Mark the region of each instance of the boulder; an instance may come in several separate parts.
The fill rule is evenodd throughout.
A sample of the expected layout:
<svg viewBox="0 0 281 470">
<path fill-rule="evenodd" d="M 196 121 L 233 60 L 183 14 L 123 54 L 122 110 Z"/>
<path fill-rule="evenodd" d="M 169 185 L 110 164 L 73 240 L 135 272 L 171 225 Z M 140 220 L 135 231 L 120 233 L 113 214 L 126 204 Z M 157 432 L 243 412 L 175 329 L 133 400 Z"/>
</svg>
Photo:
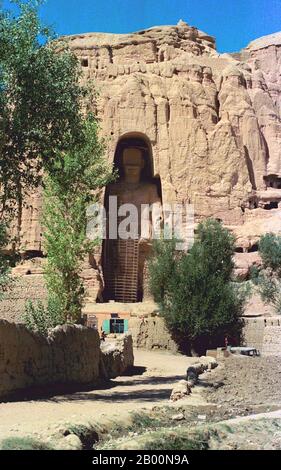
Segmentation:
<svg viewBox="0 0 281 470">
<path fill-rule="evenodd" d="M 81 441 L 77 435 L 73 434 L 70 434 L 63 439 L 59 441 L 58 448 L 60 450 L 82 450 L 83 446 Z"/>
<path fill-rule="evenodd" d="M 214 358 L 210 356 L 200 356 L 199 361 L 195 363 L 188 367 L 186 374 L 187 381 L 189 386 L 192 387 L 197 383 L 199 375 L 203 374 L 206 370 L 211 370 L 215 368 L 218 364 L 215 358 Z"/>
</svg>

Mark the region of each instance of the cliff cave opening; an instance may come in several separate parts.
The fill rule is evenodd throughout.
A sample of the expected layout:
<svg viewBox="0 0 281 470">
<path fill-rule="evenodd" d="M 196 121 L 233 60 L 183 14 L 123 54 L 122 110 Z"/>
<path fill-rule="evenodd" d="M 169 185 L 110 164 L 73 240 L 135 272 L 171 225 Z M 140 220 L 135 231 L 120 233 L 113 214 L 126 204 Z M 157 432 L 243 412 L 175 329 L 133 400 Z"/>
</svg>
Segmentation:
<svg viewBox="0 0 281 470">
<path fill-rule="evenodd" d="M 277 175 L 275 175 L 271 174 L 273 175 L 268 175 L 264 177 L 265 182 L 267 187 L 277 189 L 281 189 L 281 178 Z"/>
<path fill-rule="evenodd" d="M 265 210 L 278 209 L 278 202 L 276 201 L 272 201 L 264 205 L 264 208 Z"/>
<path fill-rule="evenodd" d="M 147 275 L 147 261 L 151 248 L 151 241 L 149 235 L 143 236 L 143 205 L 155 206 L 160 207 L 162 203 L 162 191 L 160 177 L 154 176 L 154 170 L 151 145 L 147 137 L 141 134 L 134 133 L 123 136 L 117 144 L 114 159 L 114 167 L 118 173 L 118 179 L 106 188 L 104 205 L 107 213 L 107 219 L 106 238 L 103 243 L 102 256 L 102 265 L 104 281 L 104 289 L 102 295 L 102 302 L 114 301 L 126 303 L 130 302 L 134 303 L 143 301 L 146 295 Z M 136 209 L 137 219 L 137 227 L 133 236 L 121 233 L 120 229 L 127 216 L 127 212 L 120 214 L 119 209 L 126 204 L 132 204 Z M 113 197 L 115 197 L 116 208 L 118 212 L 116 236 L 109 235 L 109 226 L 112 222 L 110 206 Z M 145 221 L 150 231 L 151 220 L 153 209 Z"/>
</svg>

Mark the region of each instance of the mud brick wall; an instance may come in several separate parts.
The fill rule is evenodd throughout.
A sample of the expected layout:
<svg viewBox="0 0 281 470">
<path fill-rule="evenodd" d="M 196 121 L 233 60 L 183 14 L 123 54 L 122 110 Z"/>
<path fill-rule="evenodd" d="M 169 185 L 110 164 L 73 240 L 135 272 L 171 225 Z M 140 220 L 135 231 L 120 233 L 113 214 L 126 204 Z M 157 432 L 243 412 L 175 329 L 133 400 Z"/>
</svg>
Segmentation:
<svg viewBox="0 0 281 470">
<path fill-rule="evenodd" d="M 265 356 L 273 355 L 276 356 L 281 356 L 281 316 L 277 317 L 257 318 L 250 318 L 246 320 L 244 330 L 244 344 L 247 346 L 251 346 L 255 347 L 260 350 L 261 354 Z"/>
<path fill-rule="evenodd" d="M 155 317 L 151 317 L 149 318 L 130 318 L 129 324 L 129 328 L 133 338 L 134 347 L 150 350 L 168 350 L 174 352 L 178 352 L 178 346 L 172 338 L 164 322 L 163 318 Z"/>
<path fill-rule="evenodd" d="M 47 337 L 30 332 L 24 325 L 11 323 L 0 319 L 0 396 L 5 396 L 13 392 L 35 386 L 61 383 L 66 384 L 76 383 L 81 384 L 92 383 L 100 377 L 100 360 L 101 356 L 99 335 L 96 330 L 76 325 L 66 325 L 55 328 Z"/>
<path fill-rule="evenodd" d="M 263 341 L 264 333 L 264 329 L 265 327 L 263 318 L 249 318 L 245 319 L 245 325 L 243 331 L 243 341 L 245 346 L 254 347 L 260 351 L 262 350 Z"/>
<path fill-rule="evenodd" d="M 262 353 L 263 355 L 272 356 L 281 356 L 281 315 L 280 318 L 272 318 L 266 319 L 264 334 Z"/>
</svg>

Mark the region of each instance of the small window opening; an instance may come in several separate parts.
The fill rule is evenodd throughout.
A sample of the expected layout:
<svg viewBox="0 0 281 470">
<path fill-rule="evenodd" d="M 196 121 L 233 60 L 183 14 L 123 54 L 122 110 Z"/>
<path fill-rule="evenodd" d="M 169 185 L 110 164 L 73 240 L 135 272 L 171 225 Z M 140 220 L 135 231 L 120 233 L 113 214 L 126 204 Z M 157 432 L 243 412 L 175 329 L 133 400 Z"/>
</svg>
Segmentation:
<svg viewBox="0 0 281 470">
<path fill-rule="evenodd" d="M 125 326 L 124 321 L 124 319 L 117 319 L 115 318 L 110 320 L 110 333 L 124 333 Z"/>
<path fill-rule="evenodd" d="M 248 253 L 255 252 L 257 252 L 259 248 L 258 249 L 258 244 L 256 244 L 252 245 L 248 250 Z"/>
<path fill-rule="evenodd" d="M 266 210 L 277 209 L 278 207 L 278 202 L 276 201 L 271 201 L 270 203 L 266 204 L 265 203 L 264 209 Z"/>
<path fill-rule="evenodd" d="M 82 59 L 81 62 L 82 67 L 88 67 L 89 63 L 88 59 Z"/>
</svg>

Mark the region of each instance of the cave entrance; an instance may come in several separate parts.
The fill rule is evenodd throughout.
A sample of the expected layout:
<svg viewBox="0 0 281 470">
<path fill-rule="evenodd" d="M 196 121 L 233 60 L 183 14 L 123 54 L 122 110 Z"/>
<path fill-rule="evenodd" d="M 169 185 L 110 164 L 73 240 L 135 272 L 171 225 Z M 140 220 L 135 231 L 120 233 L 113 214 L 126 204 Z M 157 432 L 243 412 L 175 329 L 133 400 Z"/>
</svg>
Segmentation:
<svg viewBox="0 0 281 470">
<path fill-rule="evenodd" d="M 118 180 L 107 186 L 105 196 L 105 207 L 107 215 L 107 225 L 106 238 L 103 243 L 102 258 L 102 263 L 104 279 L 104 289 L 102 297 L 104 302 L 113 301 L 128 303 L 129 302 L 141 302 L 144 297 L 144 282 L 146 277 L 146 263 L 151 247 L 151 240 L 143 238 L 143 204 L 161 206 L 162 199 L 160 178 L 153 177 L 153 165 L 151 145 L 147 137 L 137 134 L 130 134 L 120 139 L 116 148 L 114 160 L 114 167 L 118 172 Z M 127 216 L 127 212 L 120 215 L 120 207 L 125 208 L 124 204 L 132 204 L 136 209 L 136 226 L 134 230 L 134 236 L 128 236 L 119 229 Z M 112 232 L 108 229 L 112 223 L 110 205 L 113 197 L 115 198 L 118 215 L 116 236 L 112 238 Z M 152 216 L 150 211 L 146 221 L 149 228 Z"/>
</svg>

